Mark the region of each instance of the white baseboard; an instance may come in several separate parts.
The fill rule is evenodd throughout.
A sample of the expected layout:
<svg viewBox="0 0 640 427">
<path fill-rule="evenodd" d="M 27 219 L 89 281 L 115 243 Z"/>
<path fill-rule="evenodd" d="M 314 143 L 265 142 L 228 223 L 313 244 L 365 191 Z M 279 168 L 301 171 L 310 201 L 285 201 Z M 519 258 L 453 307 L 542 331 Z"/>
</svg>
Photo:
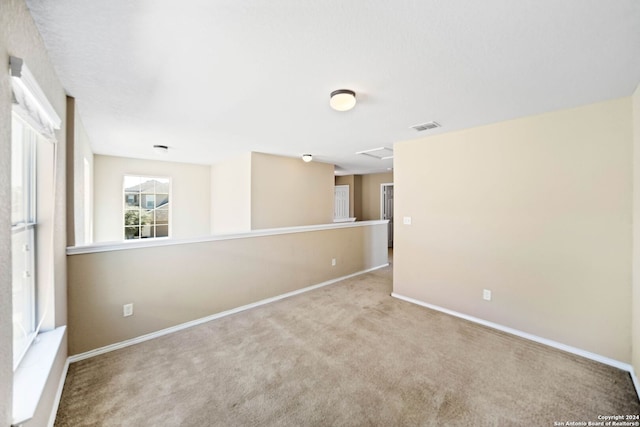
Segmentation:
<svg viewBox="0 0 640 427">
<path fill-rule="evenodd" d="M 640 399 L 640 383 L 636 375 L 635 371 L 632 366 L 630 372 L 630 375 L 631 377 L 637 394 L 639 399 Z"/>
<path fill-rule="evenodd" d="M 78 354 L 70 356 L 67 363 L 71 363 L 86 359 L 133 345 L 172 333 L 191 327 L 217 319 L 267 304 L 316 289 L 353 277 L 373 271 L 388 266 L 388 263 L 382 265 L 337 278 L 273 297 L 265 299 L 215 314 L 171 327 L 103 347 Z"/>
<path fill-rule="evenodd" d="M 561 350 L 592 360 L 629 372 L 633 381 L 637 393 L 640 397 L 640 386 L 637 378 L 634 372 L 632 365 L 594 353 L 574 347 L 528 333 L 458 312 L 396 293 L 392 293 L 391 296 L 414 304 L 441 312 L 460 318 L 507 333 L 532 341 L 539 343 Z"/>
</svg>

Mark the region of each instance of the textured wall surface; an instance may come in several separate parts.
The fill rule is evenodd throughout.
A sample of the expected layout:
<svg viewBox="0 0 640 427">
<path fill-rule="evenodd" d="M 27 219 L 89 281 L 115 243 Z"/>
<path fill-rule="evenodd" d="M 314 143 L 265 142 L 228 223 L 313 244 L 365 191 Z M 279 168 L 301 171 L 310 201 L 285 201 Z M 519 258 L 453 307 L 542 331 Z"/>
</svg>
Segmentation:
<svg viewBox="0 0 640 427">
<path fill-rule="evenodd" d="M 55 326 L 66 325 L 66 232 L 65 191 L 65 121 L 66 101 L 64 91 L 49 60 L 45 47 L 24 1 L 20 0 L 3 0 L 0 4 L 0 64 L 4 64 L 0 78 L 0 200 L 10 201 L 10 167 L 11 93 L 9 76 L 6 72 L 10 55 L 22 58 L 28 66 L 55 110 L 62 120 L 63 128 L 55 133 L 59 142 L 56 168 L 58 171 L 55 206 L 55 221 L 53 225 L 54 239 L 54 270 L 55 294 L 50 308 L 55 314 Z M 8 426 L 10 422 L 12 401 L 11 396 L 12 372 L 11 287 L 10 220 L 10 203 L 1 203 L 0 208 L 0 379 L 0 426 Z M 56 369 L 51 374 L 36 414 L 39 419 L 47 419 L 51 409 L 61 373 L 61 369 Z M 57 361 L 66 360 L 66 347 L 57 356 Z"/>
<path fill-rule="evenodd" d="M 640 84 L 636 89 L 632 97 L 633 144 L 633 169 L 634 173 L 633 178 L 633 232 L 633 273 L 632 296 L 632 362 L 636 375 L 640 375 Z"/>
<path fill-rule="evenodd" d="M 12 367 L 12 321 L 11 250 L 11 207 L 9 203 L 0 203 L 0 380 L 0 426 L 5 427 L 11 425 L 12 385 L 13 372 Z M 9 77 L 4 72 L 0 77 L 0 200 L 11 200 L 11 188 L 10 184 L 11 176 L 11 93 Z M 11 18 L 17 13 L 13 10 L 18 2 L 8 2 L 2 1 L 0 5 L 0 64 L 8 64 L 7 40 L 11 29 L 16 27 L 11 23 Z"/>
</svg>

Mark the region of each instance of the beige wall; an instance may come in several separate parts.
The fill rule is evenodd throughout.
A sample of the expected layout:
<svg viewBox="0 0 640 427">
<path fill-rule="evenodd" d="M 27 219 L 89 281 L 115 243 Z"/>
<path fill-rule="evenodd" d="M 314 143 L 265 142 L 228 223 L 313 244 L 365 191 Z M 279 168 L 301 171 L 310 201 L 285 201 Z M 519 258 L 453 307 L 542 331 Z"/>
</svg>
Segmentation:
<svg viewBox="0 0 640 427">
<path fill-rule="evenodd" d="M 211 166 L 211 232 L 215 234 L 249 231 L 251 227 L 251 153 L 247 152 L 235 158 Z"/>
<path fill-rule="evenodd" d="M 362 220 L 376 220 L 381 218 L 380 213 L 380 185 L 384 183 L 394 183 L 394 177 L 393 173 L 379 173 L 377 174 L 372 174 L 362 175 L 361 193 L 362 207 Z"/>
<path fill-rule="evenodd" d="M 300 158 L 291 158 L 253 152 L 252 157 L 251 182 L 251 219 L 252 229 L 259 229 L 331 223 L 333 219 L 334 177 L 334 166 L 329 164 L 317 162 L 304 163 Z"/>
<path fill-rule="evenodd" d="M 93 214 L 93 160 L 93 154 L 89 140 L 76 107 L 75 99 L 67 96 L 67 176 L 73 178 L 67 180 L 67 192 L 70 196 L 67 200 L 67 210 L 74 215 L 68 215 L 67 222 L 68 245 L 71 246 L 88 244 L 92 242 Z M 85 184 L 85 175 L 90 179 Z"/>
<path fill-rule="evenodd" d="M 54 236 L 54 277 L 55 291 L 53 297 L 53 306 L 55 327 L 66 324 L 66 257 L 65 172 L 65 120 L 66 100 L 64 91 L 48 58 L 45 47 L 23 0 L 3 0 L 0 16 L 0 64 L 9 64 L 9 55 L 23 58 L 56 111 L 63 121 L 63 128 L 56 133 L 59 142 L 57 164 L 58 177 L 56 190 L 55 221 L 52 225 Z M 0 379 L 0 425 L 7 426 L 11 423 L 12 387 L 12 341 L 11 298 L 10 203 L 1 203 L 0 208 Z M 0 80 L 0 200 L 10 201 L 10 174 L 11 90 L 5 67 L 5 73 Z M 56 368 L 51 372 L 44 391 L 44 396 L 36 412 L 36 417 L 42 419 L 47 418 L 53 406 L 53 398 L 61 375 L 60 362 L 66 360 L 66 350 L 64 346 L 56 357 Z"/>
<path fill-rule="evenodd" d="M 355 202 L 357 190 L 355 188 L 355 175 L 347 175 L 343 176 L 335 176 L 335 186 L 342 185 L 349 185 L 349 217 L 355 217 Z M 358 195 L 358 199 L 360 195 L 358 192 L 357 197 Z"/>
<path fill-rule="evenodd" d="M 123 240 L 123 175 L 145 175 L 171 178 L 170 213 L 170 238 L 185 238 L 209 235 L 211 228 L 210 202 L 211 168 L 207 166 L 172 162 L 144 160 L 100 155 L 94 155 L 94 241 L 99 242 Z"/>
<path fill-rule="evenodd" d="M 632 363 L 636 375 L 640 375 L 640 84 L 636 89 L 632 97 L 633 144 L 633 272 L 632 295 Z"/>
<path fill-rule="evenodd" d="M 354 175 L 354 208 L 353 215 L 359 221 L 363 220 L 362 194 L 362 175 Z"/>
<path fill-rule="evenodd" d="M 386 238 L 386 223 L 268 236 L 95 253 L 69 256 L 69 343 L 71 355 L 84 352 L 220 312 L 387 263 Z M 134 303 L 134 316 L 122 318 L 122 306 L 127 303 Z M 337 266 L 331 266 L 331 258 L 336 258 Z"/>
<path fill-rule="evenodd" d="M 395 216 L 412 216 L 412 226 L 395 221 L 394 292 L 625 362 L 631 359 L 631 260 L 632 170 L 631 99 L 616 100 L 395 144 Z M 493 301 L 482 301 L 482 289 L 493 290 Z"/>
<path fill-rule="evenodd" d="M 362 220 L 363 215 L 362 212 L 362 175 L 347 175 L 343 176 L 335 176 L 335 185 L 349 185 L 350 189 L 349 196 L 350 194 L 349 217 L 355 217 L 358 221 Z"/>
<path fill-rule="evenodd" d="M 367 221 L 380 219 L 380 184 L 393 182 L 393 173 L 375 173 L 377 174 L 359 175 L 352 175 L 336 176 L 335 181 L 335 185 L 349 185 L 349 216 L 356 217 L 358 221 Z"/>
</svg>

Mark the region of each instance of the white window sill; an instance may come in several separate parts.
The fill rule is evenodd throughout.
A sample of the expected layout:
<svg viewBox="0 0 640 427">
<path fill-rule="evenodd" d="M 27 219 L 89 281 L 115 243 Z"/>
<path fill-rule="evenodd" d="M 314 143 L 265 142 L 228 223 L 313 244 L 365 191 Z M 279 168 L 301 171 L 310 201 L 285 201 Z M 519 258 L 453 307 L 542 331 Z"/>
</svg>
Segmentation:
<svg viewBox="0 0 640 427">
<path fill-rule="evenodd" d="M 18 425 L 27 421 L 33 417 L 36 410 L 64 337 L 66 326 L 62 326 L 51 331 L 40 333 L 30 347 L 14 373 L 13 388 L 13 404 L 12 421 L 13 425 Z"/>
</svg>

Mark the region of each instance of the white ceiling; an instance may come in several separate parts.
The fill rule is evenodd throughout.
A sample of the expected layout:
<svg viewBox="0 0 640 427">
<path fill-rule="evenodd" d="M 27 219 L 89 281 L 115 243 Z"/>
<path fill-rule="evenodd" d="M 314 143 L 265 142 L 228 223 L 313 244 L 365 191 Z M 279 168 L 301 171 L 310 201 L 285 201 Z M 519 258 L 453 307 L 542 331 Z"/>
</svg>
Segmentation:
<svg viewBox="0 0 640 427">
<path fill-rule="evenodd" d="M 27 0 L 65 89 L 74 97 L 95 153 L 130 157 L 212 164 L 249 150 L 291 156 L 313 153 L 315 160 L 336 164 L 338 173 L 386 172 L 393 162 L 355 154 L 359 151 L 392 146 L 394 142 L 630 95 L 640 81 L 640 0 L 497 0 L 475 1 L 419 0 L 396 1 L 382 0 L 196 0 L 180 1 L 158 0 Z M 343 87 L 356 91 L 358 103 L 353 110 L 341 113 L 329 109 L 329 92 Z M 408 126 L 434 120 L 443 127 L 419 133 Z M 153 143 L 170 146 L 169 156 L 154 154 Z"/>
</svg>

